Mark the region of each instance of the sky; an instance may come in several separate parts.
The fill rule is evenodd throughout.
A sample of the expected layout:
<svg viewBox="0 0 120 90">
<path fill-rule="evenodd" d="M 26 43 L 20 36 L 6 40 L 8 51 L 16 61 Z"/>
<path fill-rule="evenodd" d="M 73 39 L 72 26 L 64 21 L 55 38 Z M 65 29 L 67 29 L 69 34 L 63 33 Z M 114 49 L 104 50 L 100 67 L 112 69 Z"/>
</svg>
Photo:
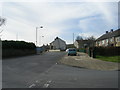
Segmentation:
<svg viewBox="0 0 120 90">
<path fill-rule="evenodd" d="M 34 42 L 35 44 L 36 38 L 36 27 L 38 27 L 37 29 L 37 39 L 38 45 L 47 44 L 48 44 L 53 41 L 56 37 L 59 37 L 64 40 L 68 44 L 73 43 L 73 32 L 75 38 L 79 35 L 83 37 L 88 37 L 93 36 L 96 38 L 100 37 L 101 35 L 105 34 L 105 31 L 110 31 L 110 28 L 114 30 L 118 29 L 118 2 L 95 2 L 95 0 L 91 1 L 88 0 L 79 2 L 78 0 L 73 2 L 72 0 L 66 2 L 62 1 L 56 2 L 53 0 L 51 1 L 53 2 L 49 2 L 46 0 L 44 2 L 40 1 L 30 1 L 22 2 L 22 0 L 18 2 L 14 0 L 10 2 L 6 0 L 6 3 L 5 1 L 0 3 L 0 15 L 5 18 L 6 18 L 6 25 L 3 26 L 4 30 L 1 35 L 2 40 L 16 40 L 30 42 Z M 38 28 L 41 26 L 43 26 L 43 28 Z"/>
</svg>

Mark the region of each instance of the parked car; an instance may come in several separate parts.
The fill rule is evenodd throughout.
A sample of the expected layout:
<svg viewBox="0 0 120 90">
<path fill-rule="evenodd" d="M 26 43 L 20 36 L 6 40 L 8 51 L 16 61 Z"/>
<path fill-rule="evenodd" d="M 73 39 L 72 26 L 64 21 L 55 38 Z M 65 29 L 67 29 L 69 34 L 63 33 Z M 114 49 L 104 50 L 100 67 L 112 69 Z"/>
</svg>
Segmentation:
<svg viewBox="0 0 120 90">
<path fill-rule="evenodd" d="M 77 50 L 74 48 L 70 48 L 66 50 L 66 51 L 69 57 L 69 55 L 75 55 L 76 57 L 77 53 Z"/>
</svg>

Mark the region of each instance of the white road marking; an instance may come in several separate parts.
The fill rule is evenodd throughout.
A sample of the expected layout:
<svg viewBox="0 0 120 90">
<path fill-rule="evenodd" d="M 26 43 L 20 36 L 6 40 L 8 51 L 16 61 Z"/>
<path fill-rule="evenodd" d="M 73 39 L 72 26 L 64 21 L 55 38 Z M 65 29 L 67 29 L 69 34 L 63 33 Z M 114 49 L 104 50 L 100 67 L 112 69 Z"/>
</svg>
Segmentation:
<svg viewBox="0 0 120 90">
<path fill-rule="evenodd" d="M 31 88 L 37 85 L 33 84 L 28 87 Z"/>
<path fill-rule="evenodd" d="M 53 81 L 49 80 L 48 83 L 51 83 Z"/>
<path fill-rule="evenodd" d="M 50 80 L 46 82 L 43 86 L 44 88 L 48 88 L 50 84 L 52 81 L 53 80 Z"/>
<path fill-rule="evenodd" d="M 40 81 L 36 80 L 36 84 L 37 83 Z"/>
<path fill-rule="evenodd" d="M 48 84 L 44 84 L 44 86 L 42 87 L 46 88 L 50 85 Z"/>
</svg>

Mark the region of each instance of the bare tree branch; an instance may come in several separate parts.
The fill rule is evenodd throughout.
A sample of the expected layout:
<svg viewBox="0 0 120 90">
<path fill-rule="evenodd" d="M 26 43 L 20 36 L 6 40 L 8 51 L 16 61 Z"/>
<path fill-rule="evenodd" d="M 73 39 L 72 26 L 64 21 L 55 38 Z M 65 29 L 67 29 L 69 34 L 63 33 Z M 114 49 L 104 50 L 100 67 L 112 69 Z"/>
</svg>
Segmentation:
<svg viewBox="0 0 120 90">
<path fill-rule="evenodd" d="M 1 27 L 4 23 L 5 25 L 6 19 L 5 18 L 1 18 L 0 16 L 0 25 Z"/>
<path fill-rule="evenodd" d="M 0 32 L 1 34 L 3 30 L 1 30 Z"/>
</svg>

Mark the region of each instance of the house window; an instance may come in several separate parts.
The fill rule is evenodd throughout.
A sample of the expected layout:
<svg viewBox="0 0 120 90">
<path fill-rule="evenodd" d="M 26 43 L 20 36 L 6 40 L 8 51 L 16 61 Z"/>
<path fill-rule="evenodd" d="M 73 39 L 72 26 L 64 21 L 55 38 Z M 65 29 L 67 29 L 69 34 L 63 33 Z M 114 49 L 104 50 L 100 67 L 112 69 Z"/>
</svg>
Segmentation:
<svg viewBox="0 0 120 90">
<path fill-rule="evenodd" d="M 106 43 L 108 43 L 108 39 L 106 39 Z"/>
<path fill-rule="evenodd" d="M 105 40 L 102 40 L 102 44 L 106 43 L 105 42 Z"/>
<path fill-rule="evenodd" d="M 112 40 L 114 39 L 110 38 L 110 42 L 114 41 Z"/>
<path fill-rule="evenodd" d="M 120 37 L 117 37 L 116 40 L 116 42 L 120 42 Z"/>
</svg>

